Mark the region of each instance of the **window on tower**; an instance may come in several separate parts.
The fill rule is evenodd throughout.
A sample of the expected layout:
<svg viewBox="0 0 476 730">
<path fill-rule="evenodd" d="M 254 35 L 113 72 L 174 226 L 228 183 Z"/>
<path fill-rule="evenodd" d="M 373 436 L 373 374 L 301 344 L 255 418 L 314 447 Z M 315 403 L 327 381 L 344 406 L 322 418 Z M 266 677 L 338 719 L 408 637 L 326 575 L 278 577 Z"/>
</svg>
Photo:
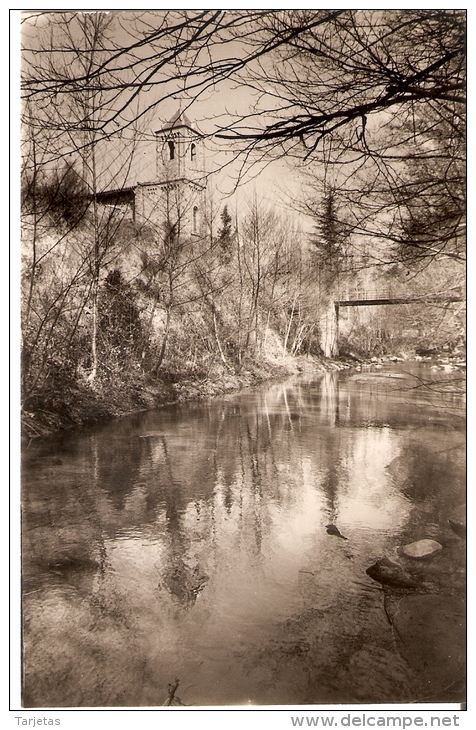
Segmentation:
<svg viewBox="0 0 476 730">
<path fill-rule="evenodd" d="M 193 210 L 193 223 L 192 221 L 193 229 L 193 234 L 197 233 L 198 215 L 198 207 L 194 205 Z"/>
<path fill-rule="evenodd" d="M 175 145 L 173 141 L 169 141 L 168 143 L 169 151 L 169 158 L 170 160 L 174 160 L 175 156 Z"/>
<path fill-rule="evenodd" d="M 190 152 L 191 160 L 192 162 L 195 161 L 196 155 L 196 146 L 193 142 L 191 145 Z"/>
</svg>

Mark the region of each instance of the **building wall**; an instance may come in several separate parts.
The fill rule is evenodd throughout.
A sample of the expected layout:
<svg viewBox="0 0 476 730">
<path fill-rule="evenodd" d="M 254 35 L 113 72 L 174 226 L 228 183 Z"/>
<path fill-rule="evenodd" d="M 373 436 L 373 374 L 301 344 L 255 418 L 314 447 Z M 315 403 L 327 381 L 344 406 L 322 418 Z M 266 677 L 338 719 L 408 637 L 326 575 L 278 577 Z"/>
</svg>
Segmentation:
<svg viewBox="0 0 476 730">
<path fill-rule="evenodd" d="M 180 235 L 189 237 L 205 235 L 205 189 L 197 184 L 184 180 L 165 183 L 153 183 L 137 186 L 135 195 L 136 223 L 156 227 L 161 231 L 165 231 L 167 223 L 173 226 Z"/>
</svg>

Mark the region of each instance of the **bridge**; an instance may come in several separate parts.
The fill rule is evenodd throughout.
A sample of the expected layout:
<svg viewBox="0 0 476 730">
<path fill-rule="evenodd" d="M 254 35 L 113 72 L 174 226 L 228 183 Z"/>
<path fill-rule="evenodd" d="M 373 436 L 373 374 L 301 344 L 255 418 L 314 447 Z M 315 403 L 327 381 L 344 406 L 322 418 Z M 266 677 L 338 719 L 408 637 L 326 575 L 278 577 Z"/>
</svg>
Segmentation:
<svg viewBox="0 0 476 730">
<path fill-rule="evenodd" d="M 334 304 L 337 314 L 340 307 L 372 306 L 379 305 L 390 305 L 414 303 L 435 303 L 462 302 L 464 299 L 458 288 L 458 293 L 453 294 L 445 293 L 434 293 L 408 297 L 409 296 L 395 296 L 390 290 L 358 293 L 351 295 L 344 299 L 335 300 Z"/>
<path fill-rule="evenodd" d="M 321 344 L 324 354 L 329 357 L 337 356 L 338 352 L 339 324 L 340 307 L 361 307 L 391 305 L 422 304 L 445 304 L 465 301 L 461 287 L 455 287 L 443 292 L 436 292 L 407 296 L 391 288 L 375 291 L 354 291 L 333 301 L 330 309 L 326 313 L 321 322 L 322 339 Z"/>
</svg>

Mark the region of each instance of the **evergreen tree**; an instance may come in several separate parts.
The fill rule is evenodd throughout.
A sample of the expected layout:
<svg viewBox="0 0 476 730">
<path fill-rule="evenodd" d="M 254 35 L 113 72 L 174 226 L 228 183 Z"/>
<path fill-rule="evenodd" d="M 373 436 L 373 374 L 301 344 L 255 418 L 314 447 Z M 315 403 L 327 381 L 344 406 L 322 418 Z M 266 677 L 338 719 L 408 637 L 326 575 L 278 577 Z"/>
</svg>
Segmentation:
<svg viewBox="0 0 476 730">
<path fill-rule="evenodd" d="M 229 263 L 232 257 L 233 238 L 232 229 L 232 219 L 230 214 L 226 205 L 225 205 L 220 216 L 221 223 L 221 227 L 218 232 L 218 240 L 221 252 L 221 260 L 225 263 Z"/>
<path fill-rule="evenodd" d="M 316 232 L 311 238 L 311 243 L 318 268 L 323 275 L 321 282 L 326 284 L 326 288 L 330 288 L 336 282 L 343 270 L 346 256 L 345 245 L 348 236 L 345 223 L 339 217 L 339 212 L 337 202 L 337 194 L 335 188 L 328 188 L 324 195 L 321 212 L 317 214 Z"/>
</svg>

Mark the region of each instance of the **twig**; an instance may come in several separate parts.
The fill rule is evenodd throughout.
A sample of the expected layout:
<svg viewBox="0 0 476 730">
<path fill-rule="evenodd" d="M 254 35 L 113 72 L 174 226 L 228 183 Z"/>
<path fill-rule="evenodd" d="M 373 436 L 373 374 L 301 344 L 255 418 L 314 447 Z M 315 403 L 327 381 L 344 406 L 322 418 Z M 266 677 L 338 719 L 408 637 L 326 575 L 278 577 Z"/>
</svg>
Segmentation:
<svg viewBox="0 0 476 730">
<path fill-rule="evenodd" d="M 179 684 L 179 680 L 180 679 L 176 678 L 174 684 L 169 684 L 168 687 L 168 692 L 169 696 L 167 700 L 164 702 L 163 706 L 171 706 L 173 702 L 175 697 L 175 693 L 178 688 Z M 180 704 L 182 704 L 178 698 L 175 700 Z"/>
</svg>

